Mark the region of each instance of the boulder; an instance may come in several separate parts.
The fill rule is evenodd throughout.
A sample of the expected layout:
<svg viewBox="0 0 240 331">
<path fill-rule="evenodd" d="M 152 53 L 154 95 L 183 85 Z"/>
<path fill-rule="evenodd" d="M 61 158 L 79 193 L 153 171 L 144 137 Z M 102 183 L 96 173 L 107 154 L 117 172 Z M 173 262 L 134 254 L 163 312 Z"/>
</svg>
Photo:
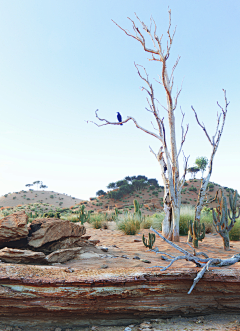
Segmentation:
<svg viewBox="0 0 240 331">
<path fill-rule="evenodd" d="M 14 213 L 6 217 L 5 217 L 0 220 L 0 246 L 3 246 L 5 242 L 10 242 L 19 240 L 27 237 L 28 235 L 28 229 L 27 224 L 28 218 L 24 211 Z"/>
<path fill-rule="evenodd" d="M 0 250 L 0 260 L 4 262 L 10 263 L 25 264 L 48 264 L 45 254 L 41 252 L 35 252 L 28 250 L 24 250 L 9 248 L 6 247 Z"/>
<path fill-rule="evenodd" d="M 29 240 L 28 245 L 34 248 L 38 248 L 42 246 L 47 243 L 53 242 L 65 238 L 72 237 L 76 237 L 79 239 L 86 233 L 86 229 L 83 225 L 76 224 L 67 220 L 56 219 L 52 218 L 47 218 L 49 219 L 43 218 L 45 219 L 37 219 L 32 222 L 30 226 L 29 236 Z"/>
<path fill-rule="evenodd" d="M 95 242 L 91 242 L 78 237 L 67 237 L 69 238 L 64 238 L 56 241 L 47 243 L 45 244 L 39 248 L 35 248 L 36 251 L 41 251 L 45 253 L 45 254 L 49 254 L 55 251 L 62 249 L 66 249 L 78 247 L 88 246 L 92 246 L 96 245 Z"/>
<path fill-rule="evenodd" d="M 46 258 L 49 263 L 63 263 L 70 260 L 75 258 L 80 252 L 82 249 L 82 247 L 76 247 L 78 248 L 62 249 L 58 250 L 48 255 Z"/>
</svg>

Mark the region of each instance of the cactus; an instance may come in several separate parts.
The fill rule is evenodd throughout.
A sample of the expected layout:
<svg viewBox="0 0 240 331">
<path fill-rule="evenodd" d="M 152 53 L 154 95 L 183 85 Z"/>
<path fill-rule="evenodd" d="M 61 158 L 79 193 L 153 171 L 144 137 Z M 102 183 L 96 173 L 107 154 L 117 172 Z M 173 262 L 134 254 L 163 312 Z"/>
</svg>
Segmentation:
<svg viewBox="0 0 240 331">
<path fill-rule="evenodd" d="M 140 206 L 137 200 L 135 199 L 133 200 L 134 206 L 134 216 L 138 216 L 141 223 L 142 218 L 142 214 L 140 210 Z"/>
<path fill-rule="evenodd" d="M 237 198 L 238 194 L 236 190 L 234 193 L 234 197 L 230 191 L 229 193 L 229 197 L 230 209 L 227 208 L 227 201 L 226 196 L 225 198 L 222 188 L 221 190 L 220 197 L 218 197 L 218 191 L 216 195 L 216 198 L 218 202 L 218 206 L 216 208 L 216 212 L 212 210 L 213 219 L 213 223 L 218 234 L 223 238 L 224 250 L 230 250 L 229 233 L 230 231 L 233 227 L 236 221 L 236 218 L 240 217 L 239 216 L 239 209 L 237 212 Z M 231 221 L 230 225 L 229 223 L 228 216 Z M 230 211 L 231 210 L 232 215 L 231 217 Z"/>
<path fill-rule="evenodd" d="M 143 233 L 142 240 L 144 245 L 150 249 L 152 249 L 153 245 L 155 241 L 155 234 L 151 233 L 150 232 L 148 236 L 149 238 L 147 243 L 147 238 L 146 240 Z"/>
<path fill-rule="evenodd" d="M 83 204 L 80 209 L 78 218 L 81 223 L 82 226 L 85 222 L 86 222 L 90 220 L 90 213 L 89 211 L 85 213 L 84 208 L 85 210 L 85 205 Z"/>
<path fill-rule="evenodd" d="M 201 223 L 195 220 L 194 221 L 190 220 L 189 222 L 188 220 L 188 229 L 189 229 L 188 233 L 188 241 L 190 242 L 192 240 L 189 240 L 190 239 L 192 238 L 193 246 L 194 248 L 198 248 L 198 243 L 199 239 L 201 242 L 205 237 L 205 224 L 203 223 Z"/>
</svg>

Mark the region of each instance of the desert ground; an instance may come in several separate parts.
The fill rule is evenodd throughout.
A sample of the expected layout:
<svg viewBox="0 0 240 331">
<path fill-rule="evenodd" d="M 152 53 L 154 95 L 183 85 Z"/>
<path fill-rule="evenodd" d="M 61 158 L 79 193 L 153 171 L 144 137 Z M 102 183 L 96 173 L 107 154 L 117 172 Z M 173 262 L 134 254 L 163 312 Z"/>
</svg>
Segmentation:
<svg viewBox="0 0 240 331">
<path fill-rule="evenodd" d="M 127 235 L 116 229 L 116 222 L 108 222 L 108 229 L 93 229 L 90 224 L 85 223 L 87 236 L 91 236 L 91 240 L 99 240 L 99 243 L 94 247 L 86 247 L 80 258 L 61 264 L 55 264 L 61 273 L 63 269 L 70 268 L 73 272 L 77 269 L 87 273 L 88 271 L 106 269 L 112 270 L 116 269 L 129 267 L 136 268 L 147 268 L 152 267 L 158 269 L 156 266 L 165 266 L 169 263 L 161 259 L 161 254 L 156 254 L 144 246 L 142 242 L 142 234 L 147 236 L 150 230 L 146 229 L 141 230 L 135 235 Z M 240 330 L 240 314 L 229 315 L 223 314 L 219 315 L 198 316 L 187 318 L 183 316 L 179 316 L 168 319 L 154 319 L 142 321 L 137 324 L 109 326 L 100 326 L 82 327 L 75 325 L 51 325 L 47 326 L 35 325 L 32 321 L 31 325 L 19 322 L 17 326 L 8 322 L 0 321 L 0 331 L 26 331 L 30 330 L 43 331 L 72 331 L 83 330 L 108 331 L 112 330 L 121 331 L 132 331 L 143 330 L 143 331 L 178 330 Z M 206 234 L 205 239 L 199 243 L 199 247 L 198 252 L 201 251 L 205 253 L 210 257 L 228 258 L 235 254 L 240 252 L 240 241 L 235 241 L 230 243 L 231 247 L 231 251 L 224 251 L 221 237 L 216 234 Z M 181 254 L 158 236 L 153 247 L 158 247 L 160 251 L 176 256 Z M 193 263 L 182 260 L 174 263 L 170 268 L 178 270 L 182 268 L 189 267 L 195 268 Z M 191 248 L 187 243 L 187 236 L 181 236 L 179 246 L 182 248 L 191 252 Z M 239 265 L 236 264 L 228 268 L 234 268 L 239 269 Z M 196 273 L 201 269 L 196 268 Z M 186 296 L 188 289 L 186 288 Z"/>
</svg>

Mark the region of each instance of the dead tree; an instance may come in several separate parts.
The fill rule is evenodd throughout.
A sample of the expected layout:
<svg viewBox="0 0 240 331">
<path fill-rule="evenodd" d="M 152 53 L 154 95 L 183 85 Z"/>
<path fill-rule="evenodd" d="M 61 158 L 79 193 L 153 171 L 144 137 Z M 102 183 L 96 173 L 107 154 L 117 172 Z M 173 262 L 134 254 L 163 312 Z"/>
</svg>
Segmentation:
<svg viewBox="0 0 240 331">
<path fill-rule="evenodd" d="M 213 160 L 218 148 L 219 144 L 222 134 L 224 126 L 227 113 L 227 109 L 229 104 L 227 101 L 226 92 L 227 91 L 223 90 L 224 94 L 225 102 L 225 109 L 219 105 L 218 101 L 217 104 L 220 108 L 221 109 L 221 113 L 217 115 L 217 122 L 216 131 L 214 135 L 211 139 L 205 127 L 204 123 L 200 124 L 197 114 L 195 110 L 192 105 L 192 110 L 194 111 L 195 117 L 198 124 L 201 127 L 205 134 L 212 147 L 212 150 L 209 163 L 207 175 L 203 178 L 201 180 L 201 186 L 199 191 L 197 203 L 195 207 L 195 221 L 196 221 L 200 222 L 201 212 L 204 205 L 204 202 L 206 194 L 207 186 L 209 182 L 212 173 L 213 165 Z M 222 121 L 222 123 L 221 120 L 221 116 L 223 116 Z M 221 123 L 221 127 L 220 128 L 220 123 Z"/>
<path fill-rule="evenodd" d="M 180 57 L 178 57 L 172 69 L 170 78 L 167 71 L 167 61 L 169 57 L 172 44 L 175 32 L 170 33 L 171 23 L 171 12 L 169 9 L 169 24 L 167 32 L 168 40 L 165 52 L 162 47 L 162 35 L 160 39 L 156 33 L 157 27 L 155 22 L 152 17 L 150 28 L 145 25 L 145 23 L 140 20 L 136 14 L 136 18 L 139 22 L 144 32 L 141 32 L 133 20 L 129 19 L 132 22 L 133 34 L 124 29 L 114 22 L 117 26 L 129 36 L 140 42 L 145 52 L 149 53 L 151 57 L 149 61 L 156 61 L 161 63 L 160 81 L 156 81 L 162 85 L 166 93 L 167 107 L 162 106 L 167 113 L 168 117 L 169 135 L 169 145 L 167 142 L 165 127 L 164 118 L 160 116 L 159 110 L 157 104 L 160 104 L 155 97 L 153 86 L 149 79 L 146 69 L 139 65 L 135 64 L 138 74 L 146 85 L 141 89 L 147 92 L 148 111 L 152 114 L 155 120 L 154 132 L 148 130 L 139 125 L 137 121 L 133 117 L 129 117 L 121 122 L 111 122 L 98 116 L 98 110 L 95 112 L 97 119 L 105 123 L 102 124 L 93 123 L 98 126 L 111 125 L 120 125 L 132 120 L 136 127 L 159 140 L 160 146 L 159 150 L 156 154 L 150 147 L 150 151 L 153 153 L 160 165 L 161 173 L 164 185 L 164 207 L 165 217 L 162 229 L 164 237 L 176 242 L 179 241 L 179 227 L 181 196 L 181 192 L 185 179 L 187 168 L 187 159 L 184 155 L 184 169 L 182 177 L 180 177 L 179 170 L 179 158 L 186 136 L 188 129 L 188 124 L 185 131 L 183 125 L 184 114 L 182 112 L 182 124 L 181 122 L 182 135 L 179 148 L 177 149 L 174 112 L 177 106 L 178 99 L 181 89 L 177 89 L 175 97 L 172 96 L 174 78 L 173 74 L 178 64 Z M 145 33 L 149 35 L 152 43 L 152 48 L 146 47 Z"/>
</svg>

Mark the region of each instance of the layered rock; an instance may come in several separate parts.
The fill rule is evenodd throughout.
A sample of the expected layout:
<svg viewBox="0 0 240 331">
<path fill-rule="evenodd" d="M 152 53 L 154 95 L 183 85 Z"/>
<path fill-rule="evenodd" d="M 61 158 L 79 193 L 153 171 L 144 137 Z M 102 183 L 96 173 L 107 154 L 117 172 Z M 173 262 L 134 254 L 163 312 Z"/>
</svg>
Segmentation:
<svg viewBox="0 0 240 331">
<path fill-rule="evenodd" d="M 78 256 L 78 255 L 82 249 L 82 247 L 78 247 L 74 248 L 66 249 L 61 249 L 54 252 L 48 255 L 46 258 L 49 263 L 63 263 L 72 259 L 73 259 Z"/>
<path fill-rule="evenodd" d="M 27 237 L 28 235 L 28 229 L 27 224 L 28 218 L 24 211 L 22 211 L 10 215 L 1 219 L 0 222 L 0 247 L 2 247 L 5 243 L 10 242 L 21 240 Z"/>
<path fill-rule="evenodd" d="M 44 253 L 40 252 L 34 252 L 29 250 L 25 250 L 15 249 L 4 247 L 6 248 L 1 249 L 0 252 L 0 260 L 4 262 L 10 263 L 25 264 L 48 264 L 48 261 L 47 261 Z"/>
<path fill-rule="evenodd" d="M 49 254 L 55 251 L 62 249 L 67 249 L 72 248 L 85 246 L 89 245 L 88 241 L 82 239 L 78 237 L 67 237 L 69 238 L 64 238 L 56 241 L 47 243 L 40 247 L 35 249 L 37 251 L 41 251 L 45 253 L 45 254 Z"/>
<path fill-rule="evenodd" d="M 238 312 L 240 308 L 240 273 L 238 269 L 226 268 L 216 269 L 206 272 L 203 278 L 199 281 L 191 294 L 187 293 L 200 268 L 182 268 L 163 271 L 141 268 L 121 268 L 112 270 L 87 270 L 73 269 L 71 274 L 64 268 L 59 267 L 29 266 L 19 265 L 11 266 L 3 264 L 0 269 L 0 318 L 16 319 L 26 317 L 28 322 L 39 320 L 51 320 L 68 321 L 68 328 L 73 320 L 80 325 L 90 325 L 98 320 L 106 325 L 113 320 L 125 319 L 132 323 L 144 318 L 168 318 L 172 316 L 179 316 L 202 315 L 212 313 Z"/>
<path fill-rule="evenodd" d="M 60 240 L 64 238 L 76 238 L 80 239 L 83 234 L 87 233 L 85 227 L 78 224 L 73 223 L 67 220 L 55 219 L 36 219 L 31 223 L 30 227 L 29 236 L 29 240 L 28 244 L 35 249 L 37 249 L 43 246 L 48 243 L 52 243 Z"/>
</svg>

